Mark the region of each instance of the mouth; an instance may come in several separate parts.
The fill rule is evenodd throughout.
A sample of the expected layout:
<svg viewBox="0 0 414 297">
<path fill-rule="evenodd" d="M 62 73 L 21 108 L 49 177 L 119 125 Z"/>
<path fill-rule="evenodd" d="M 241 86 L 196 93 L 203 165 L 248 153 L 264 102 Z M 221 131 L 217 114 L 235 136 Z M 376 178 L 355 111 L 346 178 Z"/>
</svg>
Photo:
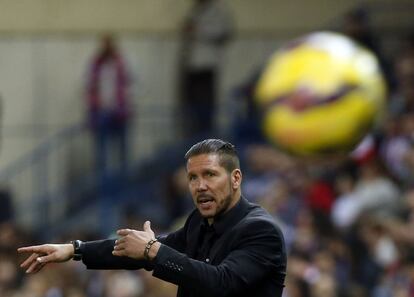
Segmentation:
<svg viewBox="0 0 414 297">
<path fill-rule="evenodd" d="M 209 208 L 214 201 L 214 197 L 210 196 L 211 195 L 202 194 L 197 197 L 197 204 L 201 206 L 203 208 Z"/>
</svg>

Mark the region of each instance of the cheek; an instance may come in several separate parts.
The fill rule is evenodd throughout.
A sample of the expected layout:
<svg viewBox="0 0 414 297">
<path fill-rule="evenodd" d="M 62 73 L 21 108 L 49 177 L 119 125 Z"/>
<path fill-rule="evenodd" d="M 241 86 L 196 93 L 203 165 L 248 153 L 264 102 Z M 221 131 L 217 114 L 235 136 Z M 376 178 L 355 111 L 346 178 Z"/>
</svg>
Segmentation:
<svg viewBox="0 0 414 297">
<path fill-rule="evenodd" d="M 194 199 L 195 195 L 196 192 L 194 187 L 189 186 L 189 188 L 188 186 L 189 192 Z"/>
<path fill-rule="evenodd" d="M 229 179 L 228 181 L 227 178 L 224 182 L 223 180 L 220 186 L 220 192 L 224 198 L 225 197 L 229 195 L 229 194 L 233 192 L 233 184 L 231 180 Z"/>
<path fill-rule="evenodd" d="M 188 187 L 187 187 L 190 192 L 193 193 L 195 190 L 196 189 L 195 184 L 194 182 L 188 182 Z"/>
</svg>

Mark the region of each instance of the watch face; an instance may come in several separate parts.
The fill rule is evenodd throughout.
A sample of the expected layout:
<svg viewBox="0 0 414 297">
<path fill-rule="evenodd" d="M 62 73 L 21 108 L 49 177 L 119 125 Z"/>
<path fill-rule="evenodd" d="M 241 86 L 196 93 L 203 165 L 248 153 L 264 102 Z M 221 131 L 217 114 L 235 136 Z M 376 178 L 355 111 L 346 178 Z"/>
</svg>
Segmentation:
<svg viewBox="0 0 414 297">
<path fill-rule="evenodd" d="M 74 249 L 74 254 L 72 259 L 76 261 L 78 261 L 82 260 L 82 255 L 81 246 L 82 242 L 80 240 L 76 240 L 72 242 Z"/>
</svg>

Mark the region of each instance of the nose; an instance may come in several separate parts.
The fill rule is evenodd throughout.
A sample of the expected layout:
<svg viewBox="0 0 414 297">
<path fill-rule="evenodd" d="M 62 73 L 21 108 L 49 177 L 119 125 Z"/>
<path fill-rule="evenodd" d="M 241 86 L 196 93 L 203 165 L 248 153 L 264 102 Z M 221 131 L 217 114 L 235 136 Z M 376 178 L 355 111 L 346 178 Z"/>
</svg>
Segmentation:
<svg viewBox="0 0 414 297">
<path fill-rule="evenodd" d="M 207 184 L 205 180 L 201 178 L 198 182 L 196 188 L 197 191 L 200 192 L 206 191 L 208 187 L 207 188 Z"/>
</svg>

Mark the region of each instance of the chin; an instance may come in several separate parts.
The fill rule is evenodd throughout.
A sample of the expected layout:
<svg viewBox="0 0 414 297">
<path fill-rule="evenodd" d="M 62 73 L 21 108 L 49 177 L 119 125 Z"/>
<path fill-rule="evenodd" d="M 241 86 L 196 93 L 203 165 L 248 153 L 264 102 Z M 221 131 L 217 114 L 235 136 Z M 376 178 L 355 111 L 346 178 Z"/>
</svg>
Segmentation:
<svg viewBox="0 0 414 297">
<path fill-rule="evenodd" d="M 215 214 L 215 213 L 208 211 L 210 212 L 204 212 L 200 210 L 199 211 L 202 217 L 207 219 L 214 218 Z"/>
</svg>

